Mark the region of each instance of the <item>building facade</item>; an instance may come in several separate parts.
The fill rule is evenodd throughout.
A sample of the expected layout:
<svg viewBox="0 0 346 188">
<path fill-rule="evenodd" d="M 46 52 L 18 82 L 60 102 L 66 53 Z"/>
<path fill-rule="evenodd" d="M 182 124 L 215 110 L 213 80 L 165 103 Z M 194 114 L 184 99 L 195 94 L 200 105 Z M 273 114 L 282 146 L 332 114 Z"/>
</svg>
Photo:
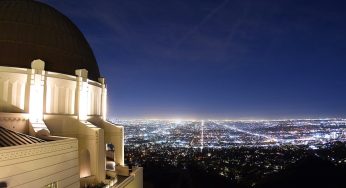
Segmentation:
<svg viewBox="0 0 346 188">
<path fill-rule="evenodd" d="M 103 182 L 109 187 L 143 187 L 143 171 L 141 167 L 128 168 L 124 163 L 124 130 L 122 126 L 113 124 L 107 121 L 107 90 L 105 79 L 100 76 L 99 69 L 92 51 L 83 35 L 75 25 L 65 16 L 50 6 L 39 2 L 28 0 L 2 0 L 0 4 L 0 127 L 5 129 L 2 143 L 0 149 L 0 187 L 82 187 L 95 185 Z M 43 142 L 28 142 L 32 139 L 38 138 Z M 19 140 L 30 140 L 25 142 Z"/>
</svg>

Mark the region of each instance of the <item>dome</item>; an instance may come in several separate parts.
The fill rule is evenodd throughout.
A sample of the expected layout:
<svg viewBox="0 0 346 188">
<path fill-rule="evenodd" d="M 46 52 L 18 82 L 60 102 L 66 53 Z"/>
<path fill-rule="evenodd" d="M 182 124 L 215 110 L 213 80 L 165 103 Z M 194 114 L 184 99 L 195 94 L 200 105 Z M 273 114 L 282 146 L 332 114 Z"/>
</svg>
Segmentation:
<svg viewBox="0 0 346 188">
<path fill-rule="evenodd" d="M 96 60 L 88 43 L 79 29 L 65 16 L 53 8 L 45 4 L 39 2 L 28 0 L 0 0 L 0 66 L 6 66 L 26 68 L 31 68 L 31 62 L 36 59 L 42 59 L 45 63 L 45 70 L 54 72 L 75 75 L 75 69 L 87 69 L 89 79 L 96 80 L 100 77 L 99 69 Z"/>
</svg>

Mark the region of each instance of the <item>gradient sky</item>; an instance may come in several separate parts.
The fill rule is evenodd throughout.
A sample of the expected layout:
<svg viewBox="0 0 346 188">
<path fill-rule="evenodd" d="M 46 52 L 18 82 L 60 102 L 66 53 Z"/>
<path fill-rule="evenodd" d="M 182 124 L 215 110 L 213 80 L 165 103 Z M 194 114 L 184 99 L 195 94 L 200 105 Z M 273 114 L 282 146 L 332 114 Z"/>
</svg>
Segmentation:
<svg viewBox="0 0 346 188">
<path fill-rule="evenodd" d="M 43 0 L 68 16 L 77 25 L 87 38 L 95 54 L 102 75 L 108 80 L 109 117 L 126 118 L 211 118 L 260 118 L 345 117 L 346 109 L 346 2 L 342 0 L 208 0 L 201 1 L 183 0 Z"/>
</svg>

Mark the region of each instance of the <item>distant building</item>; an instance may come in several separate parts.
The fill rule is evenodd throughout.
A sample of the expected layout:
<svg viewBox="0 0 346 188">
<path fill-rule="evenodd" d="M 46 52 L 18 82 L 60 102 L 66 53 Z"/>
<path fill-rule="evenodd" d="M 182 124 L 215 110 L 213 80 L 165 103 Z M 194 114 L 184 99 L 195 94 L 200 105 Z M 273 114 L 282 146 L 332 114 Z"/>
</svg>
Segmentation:
<svg viewBox="0 0 346 188">
<path fill-rule="evenodd" d="M 141 167 L 128 168 L 124 163 L 124 130 L 122 126 L 112 124 L 106 121 L 107 107 L 107 90 L 104 78 L 100 76 L 98 66 L 90 46 L 78 28 L 65 16 L 53 8 L 43 3 L 29 0 L 0 0 L 0 187 L 48 187 L 52 188 L 75 187 L 82 187 L 103 182 L 114 187 L 143 187 L 143 171 Z"/>
</svg>

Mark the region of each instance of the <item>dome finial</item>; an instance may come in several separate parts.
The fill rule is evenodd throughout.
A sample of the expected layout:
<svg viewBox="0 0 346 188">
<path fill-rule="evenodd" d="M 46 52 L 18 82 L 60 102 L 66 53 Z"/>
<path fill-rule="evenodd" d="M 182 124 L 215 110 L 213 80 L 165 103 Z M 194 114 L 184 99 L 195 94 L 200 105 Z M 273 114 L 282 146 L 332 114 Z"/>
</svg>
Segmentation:
<svg viewBox="0 0 346 188">
<path fill-rule="evenodd" d="M 39 59 L 35 59 L 37 60 L 32 61 L 31 66 L 32 69 L 40 70 L 44 70 L 45 64 L 45 62 Z"/>
</svg>

